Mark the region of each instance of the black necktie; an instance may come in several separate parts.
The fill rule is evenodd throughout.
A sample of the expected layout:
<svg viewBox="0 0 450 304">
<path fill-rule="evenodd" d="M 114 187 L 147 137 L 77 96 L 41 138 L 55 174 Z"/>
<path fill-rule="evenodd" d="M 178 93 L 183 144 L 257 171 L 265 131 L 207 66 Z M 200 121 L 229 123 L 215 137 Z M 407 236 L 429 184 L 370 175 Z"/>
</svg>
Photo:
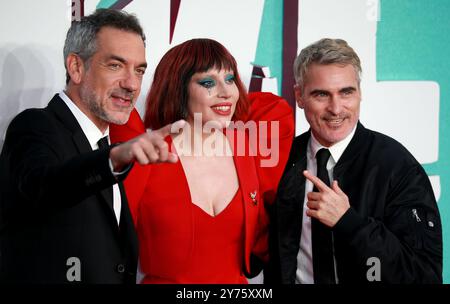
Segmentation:
<svg viewBox="0 0 450 304">
<path fill-rule="evenodd" d="M 315 218 L 311 218 L 312 240 L 312 249 L 314 280 L 315 284 L 335 284 L 334 261 L 332 243 L 332 236 L 331 229 Z M 330 181 L 326 165 L 330 156 L 330 153 L 328 149 L 321 149 L 316 153 L 317 167 L 317 176 L 328 186 L 330 186 Z M 314 185 L 313 192 L 319 192 L 318 189 Z"/>
<path fill-rule="evenodd" d="M 104 149 L 108 147 L 109 145 L 108 140 L 108 136 L 105 136 L 98 140 L 97 144 L 98 144 L 99 149 Z"/>
<path fill-rule="evenodd" d="M 109 147 L 108 138 L 108 136 L 104 136 L 106 137 L 102 137 L 97 143 L 100 150 L 103 149 L 105 149 Z M 113 188 L 111 187 L 109 187 L 103 190 L 106 195 L 107 195 L 108 201 L 113 209 Z"/>
</svg>

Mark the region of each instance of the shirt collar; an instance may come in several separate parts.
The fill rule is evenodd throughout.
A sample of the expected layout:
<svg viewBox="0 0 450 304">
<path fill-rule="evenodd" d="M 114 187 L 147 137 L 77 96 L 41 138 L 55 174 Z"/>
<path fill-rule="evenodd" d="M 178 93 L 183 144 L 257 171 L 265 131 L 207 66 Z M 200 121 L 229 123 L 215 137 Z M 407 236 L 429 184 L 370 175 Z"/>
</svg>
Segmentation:
<svg viewBox="0 0 450 304">
<path fill-rule="evenodd" d="M 81 128 L 83 132 L 87 138 L 90 144 L 92 149 L 94 150 L 98 148 L 98 143 L 97 145 L 98 140 L 105 136 L 109 135 L 109 126 L 106 130 L 104 135 L 100 130 L 75 104 L 67 95 L 63 90 L 59 94 L 60 98 L 64 101 L 72 113 L 75 117 Z M 109 136 L 108 140 L 109 142 Z"/>
<path fill-rule="evenodd" d="M 355 125 L 352 131 L 342 140 L 327 148 L 320 144 L 314 136 L 312 132 L 311 131 L 310 148 L 311 153 L 310 158 L 315 158 L 316 153 L 320 150 L 320 149 L 325 148 L 329 149 L 331 156 L 333 159 L 335 163 L 337 163 L 347 147 L 354 135 L 356 130 L 356 125 Z"/>
</svg>

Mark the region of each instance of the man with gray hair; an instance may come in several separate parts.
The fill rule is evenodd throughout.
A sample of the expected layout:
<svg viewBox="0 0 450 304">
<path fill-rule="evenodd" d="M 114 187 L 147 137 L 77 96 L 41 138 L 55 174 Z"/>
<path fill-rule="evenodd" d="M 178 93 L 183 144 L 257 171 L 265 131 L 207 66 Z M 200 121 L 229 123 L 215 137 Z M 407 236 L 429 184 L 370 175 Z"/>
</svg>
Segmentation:
<svg viewBox="0 0 450 304">
<path fill-rule="evenodd" d="M 66 89 L 55 95 L 45 109 L 28 109 L 17 115 L 9 125 L 0 161 L 0 283 L 135 283 L 137 267 L 137 239 L 122 183 L 134 162 L 145 164 L 164 161 L 173 162 L 177 161 L 176 155 L 168 152 L 164 139 L 170 133 L 171 125 L 120 144 L 109 146 L 109 124 L 126 124 L 140 92 L 142 79 L 147 65 L 145 57 L 145 37 L 136 17 L 121 11 L 101 9 L 72 24 L 67 34 L 64 49 L 64 59 L 67 75 Z"/>
<path fill-rule="evenodd" d="M 366 129 L 359 121 L 361 97 L 360 85 L 361 65 L 358 56 L 345 40 L 337 39 L 321 39 L 301 51 L 294 64 L 296 84 L 294 88 L 297 104 L 304 112 L 311 129 L 294 140 L 288 162 L 278 188 L 277 198 L 272 214 L 270 241 L 271 261 L 265 275 L 267 282 L 322 284 L 377 282 L 390 283 L 442 283 L 442 231 L 439 212 L 430 182 L 423 168 L 401 144 L 388 136 Z"/>
</svg>

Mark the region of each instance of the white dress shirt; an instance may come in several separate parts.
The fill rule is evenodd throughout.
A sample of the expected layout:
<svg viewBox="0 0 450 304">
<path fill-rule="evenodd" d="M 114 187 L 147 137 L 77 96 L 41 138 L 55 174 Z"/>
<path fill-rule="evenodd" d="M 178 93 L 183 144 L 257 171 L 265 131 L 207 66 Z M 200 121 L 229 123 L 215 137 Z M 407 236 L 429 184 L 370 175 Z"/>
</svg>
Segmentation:
<svg viewBox="0 0 450 304">
<path fill-rule="evenodd" d="M 296 284 L 314 284 L 313 263 L 312 251 L 311 232 L 311 218 L 306 215 L 307 205 L 307 193 L 314 191 L 312 182 L 306 179 L 303 212 L 302 216 L 303 218 L 300 242 L 300 248 L 297 257 Z M 334 167 L 344 152 L 354 135 L 356 128 L 356 124 L 352 131 L 346 138 L 330 147 L 325 147 L 320 144 L 311 132 L 311 136 L 307 148 L 307 169 L 312 175 L 317 175 L 317 165 L 315 157 L 317 152 L 318 151 L 323 148 L 329 149 L 331 156 L 326 165 L 329 176 L 331 182 L 333 182 L 333 173 Z"/>
<path fill-rule="evenodd" d="M 65 93 L 64 91 L 59 93 L 60 98 L 64 101 L 69 108 L 79 124 L 83 132 L 87 138 L 93 151 L 99 148 L 97 143 L 103 136 L 108 136 L 108 141 L 110 144 L 109 133 L 109 126 L 103 134 L 98 128 L 71 100 Z M 121 207 L 121 198 L 119 186 L 116 182 L 113 186 L 113 203 L 114 211 L 118 225 L 120 221 Z M 110 162 L 110 168 L 111 166 L 111 160 Z"/>
</svg>

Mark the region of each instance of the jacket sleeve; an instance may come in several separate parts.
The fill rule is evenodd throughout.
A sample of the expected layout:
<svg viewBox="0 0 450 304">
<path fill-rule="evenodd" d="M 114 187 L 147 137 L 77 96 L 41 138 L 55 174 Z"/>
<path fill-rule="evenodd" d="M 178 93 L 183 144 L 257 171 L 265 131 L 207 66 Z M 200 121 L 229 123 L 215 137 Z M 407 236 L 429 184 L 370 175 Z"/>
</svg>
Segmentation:
<svg viewBox="0 0 450 304">
<path fill-rule="evenodd" d="M 143 166 L 136 163 L 133 167 L 124 181 L 124 185 L 131 213 L 135 224 L 137 223 L 137 216 L 139 204 L 145 189 L 151 169 L 151 165 Z M 146 130 L 142 120 L 135 108 L 132 112 L 128 121 L 125 125 L 110 125 L 110 138 L 113 143 L 125 142 L 146 132 Z"/>
<path fill-rule="evenodd" d="M 44 209 L 51 209 L 66 208 L 78 203 L 89 196 L 112 185 L 117 182 L 111 171 L 109 164 L 109 149 L 98 150 L 80 154 L 67 148 L 64 144 L 70 134 L 65 135 L 62 130 L 54 131 L 60 128 L 49 114 L 43 110 L 32 109 L 24 111 L 13 120 L 8 128 L 1 157 L 2 183 L 7 189 L 3 189 L 11 199 L 8 208 L 15 209 L 26 210 L 32 212 Z"/>
<path fill-rule="evenodd" d="M 385 182 L 389 184 L 390 190 L 387 195 L 383 219 L 370 217 L 365 219 L 351 207 L 333 228 L 339 235 L 344 237 L 350 245 L 354 253 L 354 257 L 363 269 L 369 269 L 369 265 L 366 264 L 369 258 L 374 257 L 378 259 L 381 270 L 381 282 L 388 283 L 442 283 L 442 231 L 439 213 L 433 191 L 427 175 L 421 166 L 417 163 L 402 170 L 398 173 L 393 173 Z"/>
</svg>

